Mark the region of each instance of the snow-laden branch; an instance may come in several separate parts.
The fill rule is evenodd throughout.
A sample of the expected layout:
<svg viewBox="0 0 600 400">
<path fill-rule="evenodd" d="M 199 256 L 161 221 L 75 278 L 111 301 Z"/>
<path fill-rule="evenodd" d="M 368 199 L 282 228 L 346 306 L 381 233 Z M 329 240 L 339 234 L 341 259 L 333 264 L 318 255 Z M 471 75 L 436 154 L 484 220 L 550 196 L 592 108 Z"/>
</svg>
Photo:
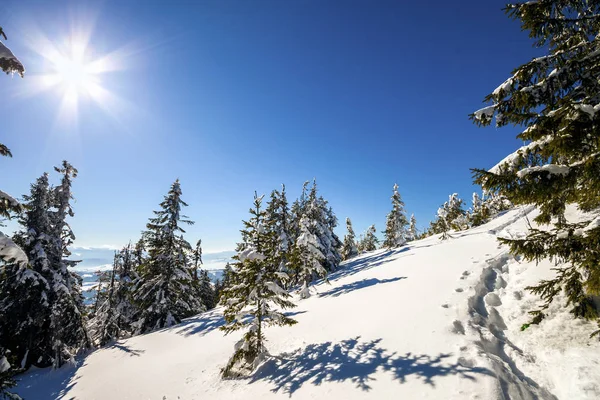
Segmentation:
<svg viewBox="0 0 600 400">
<path fill-rule="evenodd" d="M 13 262 L 23 267 L 25 267 L 28 263 L 28 259 L 26 255 L 21 248 L 14 243 L 9 237 L 0 232 L 0 258 L 7 262 Z"/>
<path fill-rule="evenodd" d="M 0 67 L 4 72 L 13 74 L 18 73 L 22 77 L 24 74 L 25 70 L 23 65 L 12 52 L 12 51 L 1 42 L 0 43 Z"/>
</svg>

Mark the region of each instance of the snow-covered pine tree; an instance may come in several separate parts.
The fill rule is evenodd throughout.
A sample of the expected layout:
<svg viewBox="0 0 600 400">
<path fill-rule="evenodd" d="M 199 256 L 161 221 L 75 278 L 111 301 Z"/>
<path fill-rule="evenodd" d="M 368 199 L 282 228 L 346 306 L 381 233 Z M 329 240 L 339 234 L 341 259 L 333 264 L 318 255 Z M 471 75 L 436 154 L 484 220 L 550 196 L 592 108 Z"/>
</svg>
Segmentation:
<svg viewBox="0 0 600 400">
<path fill-rule="evenodd" d="M 281 191 L 273 190 L 269 202 L 267 203 L 265 221 L 265 228 L 273 233 L 273 242 L 272 244 L 275 256 L 278 260 L 279 270 L 286 273 L 291 279 L 294 276 L 293 271 L 291 271 L 289 263 L 292 244 L 290 231 L 291 217 L 284 184 Z M 288 287 L 292 282 L 279 282 L 284 287 Z"/>
<path fill-rule="evenodd" d="M 272 251 L 265 250 L 264 245 L 273 241 L 273 233 L 264 228 L 266 212 L 261 207 L 263 196 L 257 196 L 255 192 L 254 201 L 254 207 L 250 209 L 251 218 L 244 222 L 244 228 L 242 232 L 243 246 L 241 251 L 234 257 L 236 270 L 234 283 L 223 289 L 221 296 L 221 304 L 225 306 L 224 315 L 226 323 L 221 329 L 227 334 L 241 329 L 249 328 L 240 341 L 236 344 L 234 353 L 222 371 L 222 377 L 231 378 L 246 374 L 254 370 L 267 354 L 265 346 L 265 338 L 263 330 L 270 325 L 294 325 L 296 321 L 288 317 L 277 309 L 286 309 L 296 306 L 288 299 L 291 295 L 276 283 L 285 278 L 283 273 L 279 271 L 278 261 Z"/>
<path fill-rule="evenodd" d="M 203 263 L 202 258 L 202 242 L 200 238 L 196 244 L 195 249 L 194 247 L 192 258 L 193 256 L 192 272 L 192 276 L 195 283 L 199 282 L 200 276 L 200 267 Z"/>
<path fill-rule="evenodd" d="M 168 193 L 160 204 L 161 209 L 154 212 L 155 216 L 149 220 L 144 236 L 149 257 L 144 262 L 140 277 L 136 281 L 134 291 L 134 301 L 140 310 L 139 318 L 136 322 L 136 333 L 142 333 L 176 324 L 182 319 L 206 310 L 194 289 L 189 267 L 188 255 L 191 250 L 191 246 L 182 236 L 185 231 L 180 224 L 193 224 L 181 212 L 181 208 L 188 205 L 181 199 L 182 192 L 178 179 L 172 184 Z"/>
<path fill-rule="evenodd" d="M 101 293 L 103 293 L 103 288 L 99 287 L 97 293 L 97 298 L 96 300 L 98 305 L 94 313 L 94 317 L 89 322 L 89 332 L 92 342 L 100 346 L 104 346 L 109 343 L 118 340 L 120 336 L 120 327 L 118 321 L 118 313 L 116 309 L 115 298 L 117 284 L 116 279 L 118 273 L 120 260 L 119 259 L 119 254 L 115 252 L 112 271 L 107 274 L 109 279 L 101 301 Z"/>
<path fill-rule="evenodd" d="M 13 267 L 10 272 L 11 276 L 15 274 L 18 267 L 18 273 L 21 274 L 25 273 L 28 261 L 24 251 L 8 237 L 0 231 L 0 274 L 7 273 L 4 269 L 4 262 L 11 263 Z M 19 396 L 8 391 L 16 384 L 12 377 L 16 371 L 11 365 L 7 357 L 5 357 L 11 353 L 0 346 L 0 398 L 15 400 L 21 400 Z M 22 64 L 4 44 L 0 41 L 0 69 L 8 74 L 18 73 L 22 77 L 24 73 L 24 68 Z M 19 214 L 22 210 L 21 205 L 13 198 L 4 192 L 0 190 L 0 217 L 10 218 L 12 213 Z M 0 142 L 0 156 L 12 156 L 10 150 Z M 6 36 L 0 26 L 0 31 L 6 39 Z M 7 298 L 1 297 L 0 304 Z M 4 329 L 0 328 L 0 334 L 1 336 Z M 0 295 L 4 295 L 1 288 L 0 289 Z M 1 339 L 0 343 L 4 343 Z"/>
<path fill-rule="evenodd" d="M 451 230 L 449 222 L 448 224 L 449 216 L 447 202 L 443 206 L 438 209 L 437 214 L 437 219 L 434 226 L 434 233 L 441 233 L 441 240 L 445 240 L 451 237 L 448 232 Z"/>
<path fill-rule="evenodd" d="M 200 296 L 204 305 L 207 310 L 213 309 L 217 303 L 215 288 L 212 283 L 207 270 L 203 269 L 200 272 L 199 282 L 200 286 Z"/>
<path fill-rule="evenodd" d="M 142 267 L 145 262 L 145 253 L 146 249 L 143 236 L 136 243 L 132 251 L 133 255 L 133 272 L 139 275 L 143 269 Z"/>
<path fill-rule="evenodd" d="M 52 278 L 47 278 L 53 290 L 53 299 L 50 320 L 50 329 L 52 333 L 53 365 L 56 368 L 71 360 L 81 349 L 90 347 L 90 342 L 85 325 L 85 314 L 84 299 L 81 288 L 82 278 L 76 273 L 67 268 L 77 265 L 77 261 L 72 261 L 67 259 L 71 254 L 68 248 L 75 240 L 75 236 L 68 223 L 66 218 L 75 216 L 70 202 L 73 198 L 71 189 L 73 180 L 77 175 L 77 171 L 68 161 L 63 161 L 61 167 L 55 167 L 55 171 L 62 175 L 60 185 L 51 190 L 52 208 L 50 214 L 52 226 L 51 233 L 51 246 L 48 252 L 49 260 L 53 268 Z"/>
<path fill-rule="evenodd" d="M 0 346 L 0 399 L 7 400 L 22 400 L 21 397 L 9 391 L 12 387 L 16 386 L 16 382 L 13 377 L 18 370 L 12 367 L 11 362 L 15 360 L 9 360 L 9 357 L 12 358 L 10 352 L 8 352 Z"/>
<path fill-rule="evenodd" d="M 540 211 L 534 220 L 540 225 L 552 225 L 550 230 L 531 229 L 525 238 L 500 240 L 510 246 L 512 252 L 528 260 L 552 258 L 562 261 L 555 278 L 529 288 L 546 302 L 541 309 L 533 312 L 533 323 L 539 323 L 544 317 L 545 310 L 557 295 L 564 290 L 574 316 L 597 321 L 600 313 L 592 298 L 600 294 L 600 195 L 600 53 L 600 3 L 580 0 L 545 0 L 511 4 L 504 9 L 509 16 L 520 21 L 523 30 L 527 30 L 537 46 L 547 51 L 546 55 L 535 58 L 514 70 L 512 76 L 484 99 L 493 104 L 470 115 L 477 125 L 490 125 L 495 116 L 496 126 L 519 125 L 525 128 L 517 137 L 528 143 L 490 170 L 474 169 L 475 181 L 487 190 L 505 195 L 514 205 L 535 204 Z M 565 218 L 567 204 L 573 204 L 586 213 L 582 221 L 572 222 Z"/>
<path fill-rule="evenodd" d="M 376 235 L 376 230 L 375 225 L 371 225 L 366 231 L 360 245 L 361 252 L 368 252 L 373 251 L 377 249 L 379 244 L 379 240 Z"/>
<path fill-rule="evenodd" d="M 417 227 L 417 223 L 414 214 L 411 214 L 410 222 L 409 223 L 408 236 L 408 240 L 411 241 L 415 240 L 419 238 L 419 231 Z"/>
<path fill-rule="evenodd" d="M 310 283 L 317 277 L 326 277 L 327 271 L 323 266 L 325 256 L 323 247 L 318 237 L 312 232 L 316 230 L 314 226 L 316 221 L 310 219 L 307 215 L 300 220 L 300 235 L 296 241 L 294 249 L 291 255 L 291 264 L 293 265 L 302 286 L 299 292 L 300 297 L 303 299 L 310 297 Z"/>
<path fill-rule="evenodd" d="M 223 270 L 221 279 L 216 282 L 215 286 L 216 304 L 219 304 L 220 300 L 221 293 L 223 289 L 232 285 L 234 278 L 234 272 L 229 262 L 227 262 Z"/>
<path fill-rule="evenodd" d="M 480 226 L 488 221 L 490 217 L 490 212 L 484 201 L 479 196 L 475 191 L 472 197 L 472 204 L 471 211 L 469 215 L 469 222 L 472 227 Z"/>
<path fill-rule="evenodd" d="M 0 279 L 0 309 L 5 317 L 0 325 L 0 343 L 23 368 L 28 368 L 32 363 L 37 361 L 39 366 L 51 365 L 50 333 L 48 319 L 50 314 L 51 288 L 44 276 L 51 278 L 54 273 L 46 252 L 50 245 L 51 227 L 49 213 L 50 204 L 48 175 L 44 174 L 31 185 L 31 194 L 23 196 L 26 208 L 19 221 L 25 230 L 15 236 L 16 242 L 20 244 L 30 259 L 27 268 L 13 263 L 8 265 Z"/>
<path fill-rule="evenodd" d="M 316 237 L 319 243 L 319 248 L 324 257 L 321 262 L 324 268 L 328 271 L 332 271 L 336 270 L 341 260 L 340 250 L 342 243 L 333 231 L 337 224 L 337 219 L 334 214 L 328 203 L 323 197 L 318 195 L 316 180 L 313 180 L 313 184 L 305 207 L 305 211 L 300 223 L 300 235 L 302 236 L 307 228 Z"/>
<path fill-rule="evenodd" d="M 357 246 L 355 234 L 352 225 L 350 218 L 346 218 L 347 234 L 345 235 L 342 249 L 341 254 L 343 260 L 347 260 L 352 258 L 358 255 L 358 251 Z"/>
<path fill-rule="evenodd" d="M 454 193 L 449 196 L 449 201 L 445 204 L 446 208 L 446 221 L 450 228 L 458 231 L 468 229 L 469 226 L 467 217 L 466 212 L 463 207 L 463 200 L 459 198 L 458 193 Z"/>
<path fill-rule="evenodd" d="M 290 208 L 290 217 L 289 228 L 290 242 L 293 246 L 300 234 L 300 221 L 305 213 L 306 208 L 308 200 L 308 187 L 310 183 L 309 181 L 304 181 L 302 189 L 301 194 L 292 204 Z"/>
<path fill-rule="evenodd" d="M 407 229 L 408 223 L 404 209 L 404 204 L 398 191 L 398 185 L 394 183 L 392 199 L 392 211 L 387 215 L 386 222 L 386 227 L 384 233 L 384 241 L 383 246 L 389 249 L 395 248 L 404 245 L 407 240 Z"/>
</svg>

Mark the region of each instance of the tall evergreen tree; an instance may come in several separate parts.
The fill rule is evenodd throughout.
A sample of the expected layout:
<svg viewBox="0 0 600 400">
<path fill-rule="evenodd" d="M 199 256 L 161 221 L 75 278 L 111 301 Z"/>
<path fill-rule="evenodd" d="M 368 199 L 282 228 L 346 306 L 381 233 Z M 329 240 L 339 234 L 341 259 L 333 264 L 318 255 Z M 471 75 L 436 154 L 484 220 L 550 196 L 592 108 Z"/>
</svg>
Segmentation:
<svg viewBox="0 0 600 400">
<path fill-rule="evenodd" d="M 140 314 L 136 324 L 136 333 L 142 333 L 168 326 L 174 325 L 183 319 L 205 310 L 201 300 L 196 296 L 189 268 L 188 255 L 191 250 L 191 246 L 182 236 L 185 231 L 180 224 L 193 224 L 181 212 L 181 208 L 188 205 L 180 198 L 182 194 L 179 179 L 172 184 L 168 193 L 160 204 L 161 210 L 154 211 L 155 217 L 150 219 L 147 225 L 147 230 L 144 234 L 148 255 L 134 289 L 134 300 L 140 309 Z"/>
<path fill-rule="evenodd" d="M 53 210 L 50 214 L 52 225 L 51 234 L 52 245 L 48 253 L 50 261 L 54 268 L 51 286 L 53 287 L 55 296 L 50 317 L 50 328 L 52 332 L 53 350 L 53 364 L 55 368 L 72 359 L 79 350 L 90 347 L 90 341 L 85 326 L 84 299 L 81 288 L 82 278 L 76 273 L 68 269 L 76 265 L 78 261 L 72 261 L 67 259 L 71 254 L 68 248 L 75 241 L 75 236 L 67 221 L 67 217 L 75 217 L 71 204 L 73 197 L 71 189 L 73 180 L 77 175 L 78 171 L 67 161 L 63 161 L 61 167 L 55 167 L 55 171 L 62 175 L 60 185 L 54 188 L 50 194 L 53 201 Z"/>
<path fill-rule="evenodd" d="M 67 259 L 70 254 L 67 248 L 72 242 L 74 235 L 67 222 L 67 217 L 74 215 L 70 202 L 72 198 L 71 190 L 72 180 L 78 172 L 66 161 L 56 171 L 62 175 L 61 184 L 54 188 L 50 188 L 46 174 L 39 178 L 32 187 L 30 195 L 24 196 L 26 209 L 19 222 L 23 227 L 23 231 L 16 234 L 15 239 L 30 256 L 29 269 L 15 270 L 2 283 L 0 301 L 2 309 L 10 316 L 9 322 L 0 328 L 2 343 L 6 343 L 13 356 L 19 359 L 22 367 L 27 368 L 33 364 L 42 367 L 50 365 L 57 367 L 72 359 L 78 351 L 89 346 L 89 338 L 84 325 L 85 315 L 80 277 L 68 269 L 76 263 Z"/>
<path fill-rule="evenodd" d="M 10 275 L 13 276 L 17 273 L 21 275 L 25 273 L 28 260 L 25 252 L 7 236 L 0 232 L 0 287 L 3 286 L 3 278 L 2 274 L 7 272 L 4 269 L 4 263 L 10 263 L 12 266 Z M 18 396 L 8 391 L 15 383 L 12 377 L 16 371 L 12 366 L 7 356 L 11 355 L 10 351 L 4 348 L 0 344 L 0 397 L 8 399 L 17 400 L 22 399 Z M 18 73 L 22 78 L 24 73 L 24 68 L 22 64 L 4 44 L 0 41 L 0 69 L 8 74 Z M 12 214 L 19 214 L 22 210 L 21 205 L 11 196 L 0 190 L 0 218 L 10 218 Z M 0 143 L 0 156 L 7 156 L 12 157 L 10 150 L 4 144 Z M 0 26 L 0 31 L 5 39 L 7 39 L 5 34 Z M 0 340 L 2 333 L 2 328 L 0 328 Z M 34 280 L 39 280 L 39 277 L 35 277 Z M 4 295 L 0 289 L 0 295 Z M 3 226 L 1 219 L 0 226 Z M 4 343 L 1 339 L 0 343 Z"/>
<path fill-rule="evenodd" d="M 407 229 L 408 223 L 404 209 L 404 204 L 398 191 L 398 185 L 394 183 L 392 199 L 392 211 L 387 215 L 386 222 L 386 227 L 384 233 L 384 241 L 383 246 L 389 249 L 395 248 L 403 245 L 406 243 L 408 234 Z"/>
<path fill-rule="evenodd" d="M 350 218 L 346 218 L 347 234 L 345 235 L 341 254 L 344 261 L 354 257 L 358 255 L 358 252 L 355 235 Z"/>
<path fill-rule="evenodd" d="M 546 0 L 508 5 L 505 10 L 511 18 L 520 20 L 522 27 L 547 54 L 524 64 L 514 70 L 512 76 L 484 99 L 493 104 L 470 115 L 477 125 L 490 125 L 495 117 L 496 126 L 519 125 L 525 129 L 516 137 L 529 143 L 507 157 L 489 171 L 478 169 L 474 170 L 475 181 L 485 189 L 505 195 L 513 204 L 536 204 L 540 213 L 534 220 L 541 225 L 551 225 L 551 230 L 531 229 L 525 238 L 500 240 L 510 246 L 511 251 L 529 260 L 547 258 L 563 260 L 554 279 L 543 281 L 530 289 L 545 300 L 544 306 L 533 313 L 533 322 L 538 323 L 544 318 L 545 310 L 556 296 L 564 290 L 573 316 L 596 321 L 600 315 L 592 297 L 600 295 L 600 195 L 600 100 L 600 2 L 578 0 Z M 583 221 L 569 222 L 564 215 L 567 204 L 575 204 L 581 210 L 588 213 Z"/>
<path fill-rule="evenodd" d="M 269 230 L 272 234 L 273 241 L 270 245 L 273 247 L 273 251 L 278 261 L 279 270 L 286 273 L 289 277 L 291 274 L 289 262 L 292 245 L 290 231 L 291 217 L 284 184 L 281 191 L 273 190 L 269 202 L 267 203 L 265 219 L 265 229 Z M 280 282 L 284 287 L 288 286 L 291 282 Z"/>
<path fill-rule="evenodd" d="M 258 364 L 263 360 L 266 354 L 264 330 L 269 325 L 291 325 L 297 322 L 273 307 L 281 309 L 295 307 L 288 299 L 291 295 L 276 283 L 283 277 L 274 253 L 264 246 L 272 241 L 272 233 L 264 228 L 266 212 L 261 208 L 263 196 L 254 195 L 254 207 L 250 209 L 251 218 L 244 222 L 244 230 L 242 230 L 243 250 L 234 256 L 236 263 L 235 283 L 223 289 L 221 296 L 221 303 L 225 306 L 224 315 L 226 323 L 221 329 L 227 334 L 241 329 L 248 328 L 240 341 L 236 344 L 234 353 L 222 371 L 223 377 L 230 378 L 245 374 L 255 369 Z"/>
<path fill-rule="evenodd" d="M 296 266 L 295 269 L 302 285 L 299 293 L 300 297 L 304 299 L 310 297 L 310 283 L 317 277 L 326 277 L 328 271 L 322 266 L 325 259 L 323 247 L 318 237 L 313 233 L 315 221 L 306 216 L 300 221 L 300 235 L 297 240 L 294 251 L 291 255 L 292 259 L 292 264 Z"/>
</svg>

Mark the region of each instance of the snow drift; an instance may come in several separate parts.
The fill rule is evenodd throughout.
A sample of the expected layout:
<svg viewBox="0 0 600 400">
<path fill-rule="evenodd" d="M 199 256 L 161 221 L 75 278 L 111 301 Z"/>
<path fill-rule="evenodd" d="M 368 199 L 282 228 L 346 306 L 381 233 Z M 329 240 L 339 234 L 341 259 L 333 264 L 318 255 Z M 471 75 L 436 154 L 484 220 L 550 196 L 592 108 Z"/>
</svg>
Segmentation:
<svg viewBox="0 0 600 400">
<path fill-rule="evenodd" d="M 242 332 L 225 336 L 218 329 L 223 323 L 221 308 L 188 319 L 174 327 L 121 341 L 83 357 L 77 366 L 67 366 L 57 371 L 43 370 L 31 371 L 22 377 L 16 391 L 26 399 L 261 399 L 282 398 L 311 399 L 335 396 L 340 399 L 600 399 L 600 343 L 588 336 L 595 326 L 584 321 L 573 322 L 560 300 L 554 304 L 541 324 L 521 331 L 521 326 L 530 320 L 527 312 L 538 306 L 540 300 L 526 291 L 525 287 L 551 275 L 552 262 L 526 263 L 512 257 L 496 237 L 523 235 L 527 228 L 526 216 L 533 217 L 534 209 L 527 207 L 508 212 L 487 224 L 467 231 L 453 233 L 450 239 L 441 242 L 438 236 L 414 242 L 393 251 L 380 250 L 362 255 L 343 264 L 340 270 L 329 276 L 329 283 L 316 284 L 314 296 L 304 300 L 294 299 L 299 306 L 290 313 L 299 323 L 292 327 L 270 328 L 266 332 L 270 357 L 247 379 L 221 381 L 219 371 L 225 364 Z"/>
</svg>

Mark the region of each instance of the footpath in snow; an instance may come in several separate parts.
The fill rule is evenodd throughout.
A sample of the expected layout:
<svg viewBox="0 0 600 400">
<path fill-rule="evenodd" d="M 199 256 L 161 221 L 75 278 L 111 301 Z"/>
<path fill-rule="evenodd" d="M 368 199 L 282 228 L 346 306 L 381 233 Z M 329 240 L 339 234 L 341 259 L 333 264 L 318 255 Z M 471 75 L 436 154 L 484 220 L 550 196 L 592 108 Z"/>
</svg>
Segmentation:
<svg viewBox="0 0 600 400">
<path fill-rule="evenodd" d="M 224 323 L 220 307 L 167 329 L 122 341 L 89 354 L 76 366 L 67 366 L 57 371 L 34 370 L 21 377 L 17 392 L 27 400 L 62 399 L 155 399 L 159 400 L 224 399 L 319 399 L 323 398 L 356 399 L 600 399 L 600 342 L 589 337 L 595 325 L 581 321 L 572 322 L 563 301 L 553 305 L 548 316 L 540 325 L 521 331 L 520 327 L 530 319 L 527 312 L 539 305 L 539 300 L 523 288 L 551 275 L 552 262 L 526 263 L 514 258 L 496 240 L 498 236 L 520 236 L 527 230 L 526 215 L 533 218 L 533 208 L 521 208 L 509 212 L 481 227 L 453 234 L 453 238 L 444 241 L 431 237 L 392 251 L 381 250 L 366 254 L 343 264 L 340 270 L 329 277 L 329 283 L 315 285 L 313 297 L 305 300 L 294 299 L 299 306 L 290 312 L 299 323 L 292 327 L 270 328 L 266 332 L 271 357 L 248 379 L 222 381 L 219 375 L 242 332 L 225 336 L 217 328 Z"/>
</svg>

